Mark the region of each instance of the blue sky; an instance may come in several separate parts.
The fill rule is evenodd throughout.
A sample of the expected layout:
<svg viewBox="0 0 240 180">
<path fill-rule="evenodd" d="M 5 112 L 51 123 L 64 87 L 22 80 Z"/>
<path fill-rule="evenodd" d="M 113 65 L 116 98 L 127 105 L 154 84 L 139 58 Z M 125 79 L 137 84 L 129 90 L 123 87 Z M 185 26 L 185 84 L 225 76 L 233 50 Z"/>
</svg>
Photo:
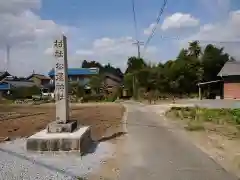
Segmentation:
<svg viewBox="0 0 240 180">
<path fill-rule="evenodd" d="M 51 46 L 53 39 L 57 37 L 61 32 L 65 32 L 68 38 L 68 46 L 69 66 L 75 67 L 79 67 L 83 59 L 92 60 L 97 60 L 104 64 L 110 63 L 124 69 L 126 66 L 127 57 L 137 54 L 136 49 L 131 43 L 135 38 L 135 32 L 133 26 L 133 20 L 132 9 L 130 0 L 104 0 L 100 1 L 94 0 L 24 0 L 19 1 L 13 0 L 9 0 L 5 2 L 0 2 L 0 18 L 1 22 L 5 22 L 0 28 L 0 59 L 4 60 L 4 44 L 9 43 L 13 46 L 11 53 L 11 71 L 17 74 L 26 74 L 34 70 L 40 73 L 48 71 L 54 62 L 51 52 Z M 175 58 L 181 48 L 186 46 L 187 43 L 192 40 L 201 40 L 202 44 L 206 41 L 225 41 L 240 40 L 240 33 L 235 29 L 240 28 L 240 0 L 169 0 L 159 25 L 154 24 L 159 10 L 164 0 L 135 0 L 138 26 L 138 38 L 145 42 L 153 26 L 157 26 L 156 34 L 150 43 L 144 57 L 146 60 L 155 62 L 164 61 Z M 216 45 L 220 45 L 225 47 L 227 52 L 236 57 L 240 55 L 238 52 L 238 43 L 234 45 L 227 43 L 216 43 Z M 25 64 L 29 68 L 19 69 L 21 64 Z"/>
<path fill-rule="evenodd" d="M 120 1 L 114 0 L 106 0 L 102 1 L 90 0 L 73 0 L 69 1 L 61 0 L 42 0 L 42 7 L 40 11 L 40 16 L 44 19 L 52 19 L 57 23 L 72 26 L 79 27 L 79 36 L 82 36 L 89 40 L 93 40 L 97 38 L 108 37 L 112 38 L 128 36 L 135 37 L 135 32 L 133 26 L 132 8 L 130 0 L 124 0 Z M 199 19 L 201 24 L 214 23 L 226 18 L 229 12 L 240 7 L 240 2 L 237 0 L 233 0 L 229 3 L 229 7 L 221 7 L 221 4 L 217 5 L 216 3 L 224 3 L 223 1 L 209 0 L 169 0 L 164 13 L 161 19 L 160 24 L 163 22 L 164 18 L 178 12 L 189 14 Z M 145 0 L 136 0 L 136 9 L 138 28 L 138 37 L 145 42 L 148 36 L 143 34 L 143 30 L 155 21 L 158 12 L 164 1 L 154 0 L 149 1 Z M 172 45 L 168 38 L 160 40 L 161 35 L 168 37 L 174 37 L 185 38 L 185 33 L 180 32 L 180 34 L 174 32 L 174 34 L 166 32 L 157 32 L 151 43 L 152 44 L 158 46 L 162 45 L 165 47 L 159 47 L 167 49 Z M 166 53 L 162 58 L 174 58 L 177 52 L 173 53 Z M 186 34 L 190 34 L 188 30 L 185 30 Z M 177 51 L 179 47 L 173 48 Z"/>
</svg>

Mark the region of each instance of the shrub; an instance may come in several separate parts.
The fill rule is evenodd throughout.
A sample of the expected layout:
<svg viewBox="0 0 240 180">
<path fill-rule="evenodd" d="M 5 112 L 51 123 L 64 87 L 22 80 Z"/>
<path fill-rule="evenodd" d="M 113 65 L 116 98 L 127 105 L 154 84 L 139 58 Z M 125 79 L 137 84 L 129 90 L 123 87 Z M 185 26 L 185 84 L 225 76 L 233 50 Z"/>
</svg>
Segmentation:
<svg viewBox="0 0 240 180">
<path fill-rule="evenodd" d="M 9 96 L 8 97 L 8 98 L 13 99 L 27 99 L 25 98 L 31 99 L 33 95 L 40 94 L 41 94 L 41 93 L 40 89 L 36 86 L 32 86 L 34 87 L 23 87 L 15 88 L 11 91 L 11 95 Z"/>
<path fill-rule="evenodd" d="M 213 122 L 217 124 L 232 123 L 238 125 L 240 125 L 240 110 L 238 109 L 211 109 L 195 107 L 173 107 L 169 110 L 168 114 L 171 114 L 175 116 L 175 117 L 187 119 L 204 121 L 209 122 Z"/>
<path fill-rule="evenodd" d="M 82 102 L 98 102 L 104 100 L 104 96 L 101 94 L 96 94 L 92 95 L 84 95 L 82 99 Z"/>
</svg>

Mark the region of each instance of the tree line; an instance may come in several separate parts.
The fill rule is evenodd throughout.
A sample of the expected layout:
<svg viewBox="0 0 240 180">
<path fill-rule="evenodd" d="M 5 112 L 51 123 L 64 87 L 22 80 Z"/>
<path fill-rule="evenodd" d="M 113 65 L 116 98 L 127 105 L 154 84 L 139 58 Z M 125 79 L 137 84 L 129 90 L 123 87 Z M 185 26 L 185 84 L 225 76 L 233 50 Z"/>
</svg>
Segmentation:
<svg viewBox="0 0 240 180">
<path fill-rule="evenodd" d="M 188 95 L 196 95 L 198 92 L 198 88 L 197 84 L 200 82 L 204 82 L 217 80 L 221 79 L 217 75 L 227 61 L 235 61 L 229 54 L 224 52 L 224 48 L 217 47 L 212 44 L 209 44 L 202 48 L 197 40 L 189 43 L 188 48 L 181 49 L 176 59 L 169 60 L 164 63 L 160 62 L 155 64 L 146 62 L 143 58 L 131 57 L 128 58 L 126 71 L 124 73 L 119 69 L 109 64 L 103 67 L 98 61 L 83 61 L 82 66 L 84 68 L 98 67 L 100 70 L 100 75 L 105 72 L 109 72 L 120 77 L 123 77 L 123 84 L 125 89 L 128 89 L 128 92 L 133 95 L 140 96 L 147 92 L 156 92 L 160 94 L 179 96 Z M 218 93 L 220 88 L 221 84 L 213 84 L 207 88 L 206 95 L 207 96 L 212 93 Z M 91 84 L 96 87 L 100 85 L 100 78 L 94 77 Z"/>
<path fill-rule="evenodd" d="M 126 71 L 124 75 L 124 83 L 125 87 L 129 89 L 132 94 L 136 90 L 137 92 L 142 89 L 142 92 L 149 92 L 154 91 L 160 94 L 167 94 L 180 96 L 185 95 L 193 95 L 198 93 L 198 88 L 197 84 L 200 82 L 212 81 L 220 79 L 217 75 L 226 62 L 230 60 L 233 61 L 235 60 L 228 54 L 224 52 L 224 48 L 219 48 L 209 43 L 205 48 L 201 47 L 198 41 L 193 41 L 195 42 L 190 42 L 188 48 L 183 49 L 182 48 L 175 60 L 170 60 L 164 63 L 152 64 L 148 63 L 142 58 L 131 57 L 128 59 Z M 214 92 L 219 91 L 221 84 L 213 84 L 207 88 L 206 96 Z"/>
</svg>

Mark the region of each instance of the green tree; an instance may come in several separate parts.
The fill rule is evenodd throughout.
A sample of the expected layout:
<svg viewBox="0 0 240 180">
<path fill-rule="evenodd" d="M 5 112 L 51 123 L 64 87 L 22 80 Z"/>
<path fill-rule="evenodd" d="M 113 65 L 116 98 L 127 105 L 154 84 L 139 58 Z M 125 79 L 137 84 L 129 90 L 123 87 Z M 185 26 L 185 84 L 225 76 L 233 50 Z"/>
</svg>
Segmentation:
<svg viewBox="0 0 240 180">
<path fill-rule="evenodd" d="M 127 68 L 126 73 L 131 73 L 135 71 L 137 71 L 146 67 L 147 66 L 145 62 L 142 58 L 132 57 L 130 57 L 127 62 Z"/>
<path fill-rule="evenodd" d="M 202 52 L 201 47 L 199 43 L 199 41 L 192 41 L 194 42 L 190 42 L 189 45 L 188 51 L 190 56 L 197 58 L 201 55 L 201 50 Z"/>
<path fill-rule="evenodd" d="M 69 93 L 70 93 L 75 96 L 78 97 L 83 97 L 84 95 L 84 87 L 78 84 L 80 83 L 77 82 L 73 82 L 69 83 Z"/>
<path fill-rule="evenodd" d="M 103 76 L 101 75 L 95 75 L 97 76 L 93 76 L 90 78 L 89 85 L 93 91 L 94 90 L 97 94 L 98 93 L 100 92 L 100 88 L 104 87 L 103 86 L 103 82 L 104 84 L 103 80 Z"/>
<path fill-rule="evenodd" d="M 218 48 L 212 45 L 212 44 L 208 44 L 210 45 L 207 45 L 204 51 L 203 55 L 201 59 L 203 65 L 204 73 L 204 81 L 210 81 L 218 79 L 217 75 L 226 62 L 231 59 L 230 58 L 229 55 L 223 52 L 224 49 L 222 48 Z"/>
</svg>

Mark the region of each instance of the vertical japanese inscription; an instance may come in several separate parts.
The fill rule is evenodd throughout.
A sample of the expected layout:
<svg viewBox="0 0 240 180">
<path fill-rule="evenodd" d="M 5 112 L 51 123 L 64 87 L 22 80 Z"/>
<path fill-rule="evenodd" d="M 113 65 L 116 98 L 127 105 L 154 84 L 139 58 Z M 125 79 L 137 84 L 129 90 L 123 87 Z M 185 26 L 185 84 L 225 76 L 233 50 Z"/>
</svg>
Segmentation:
<svg viewBox="0 0 240 180">
<path fill-rule="evenodd" d="M 67 71 L 67 57 L 66 52 L 67 50 L 66 45 L 67 45 L 65 36 L 63 36 L 59 39 L 54 41 L 54 45 L 53 43 L 54 49 L 54 55 L 56 60 L 55 67 L 55 89 L 56 109 L 56 117 L 57 121 L 66 123 L 68 118 L 68 92 L 67 94 L 68 88 L 68 81 L 67 76 L 68 78 Z"/>
<path fill-rule="evenodd" d="M 55 50 L 54 55 L 57 59 L 56 65 L 55 68 L 55 80 L 56 86 L 55 84 L 56 96 L 56 100 L 58 101 L 64 99 L 64 91 L 65 87 L 64 83 L 65 79 L 64 75 L 64 45 L 63 40 L 56 40 L 54 43 L 54 48 Z"/>
</svg>

